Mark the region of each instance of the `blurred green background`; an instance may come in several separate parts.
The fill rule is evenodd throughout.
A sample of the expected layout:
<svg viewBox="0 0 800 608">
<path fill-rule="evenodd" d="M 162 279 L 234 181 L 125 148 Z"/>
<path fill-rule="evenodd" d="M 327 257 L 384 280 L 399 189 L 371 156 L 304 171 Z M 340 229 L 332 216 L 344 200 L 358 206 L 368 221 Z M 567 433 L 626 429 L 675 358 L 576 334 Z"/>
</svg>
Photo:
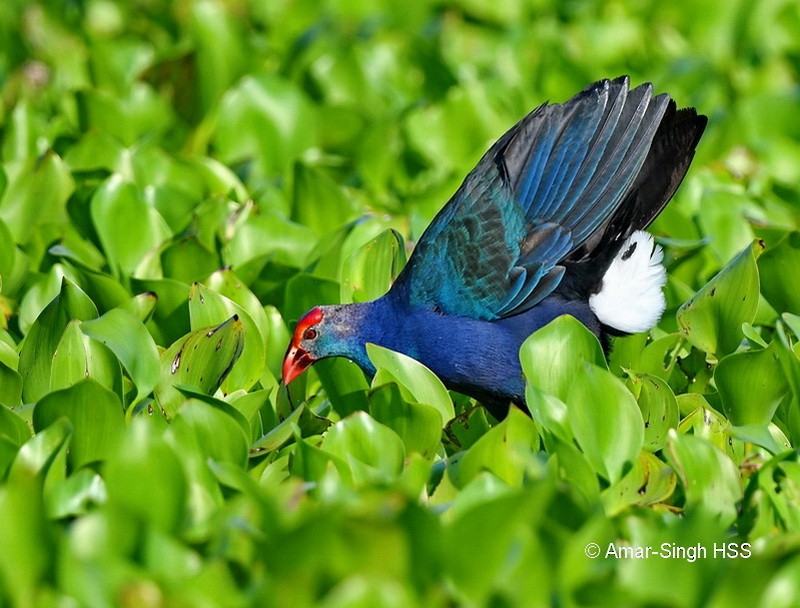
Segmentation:
<svg viewBox="0 0 800 608">
<path fill-rule="evenodd" d="M 795 0 L 624 1 L 472 0 L 448 1 L 311 0 L 3 0 L 0 17 L 0 606 L 718 606 L 795 606 L 800 592 L 800 235 L 800 4 Z M 371 382 L 345 360 L 320 363 L 287 392 L 276 384 L 292 324 L 313 304 L 366 300 L 385 293 L 423 229 L 490 144 L 527 112 L 547 100 L 560 103 L 595 80 L 623 74 L 709 116 L 709 126 L 682 190 L 652 228 L 666 252 L 668 312 L 653 332 L 616 341 L 608 363 L 594 338 L 566 319 L 537 334 L 522 349 L 532 420 L 515 410 L 500 424 L 415 363 L 388 351 L 369 352 L 380 371 Z M 605 556 L 608 545 L 667 547 L 669 556 L 618 560 Z M 675 547 L 704 547 L 707 555 L 696 561 L 672 555 Z M 573 351 L 554 368 L 554 353 L 565 340 Z M 586 557 L 589 542 L 601 547 L 600 558 Z"/>
</svg>

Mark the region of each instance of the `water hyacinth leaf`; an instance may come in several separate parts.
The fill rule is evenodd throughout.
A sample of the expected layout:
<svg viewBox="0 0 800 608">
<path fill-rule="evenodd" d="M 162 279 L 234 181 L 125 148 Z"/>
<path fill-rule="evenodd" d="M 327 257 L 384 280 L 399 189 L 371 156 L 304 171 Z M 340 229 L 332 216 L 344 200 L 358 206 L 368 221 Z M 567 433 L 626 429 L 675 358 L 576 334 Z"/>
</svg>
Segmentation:
<svg viewBox="0 0 800 608">
<path fill-rule="evenodd" d="M 758 267 L 761 278 L 761 292 L 778 313 L 791 313 L 800 316 L 800 281 L 785 279 L 792 276 L 800 266 L 800 232 L 795 231 L 788 235 L 774 246 L 767 249 L 758 260 Z"/>
<path fill-rule="evenodd" d="M 491 428 L 486 409 L 482 407 L 472 407 L 450 421 L 445 425 L 443 438 L 447 444 L 455 447 L 456 451 L 466 450 L 470 447 Z"/>
<path fill-rule="evenodd" d="M 301 405 L 289 414 L 286 418 L 251 445 L 251 455 L 255 456 L 274 451 L 281 447 L 293 436 L 301 417 L 306 409 L 305 405 Z"/>
<path fill-rule="evenodd" d="M 505 492 L 493 495 L 487 486 L 493 479 L 490 474 L 485 473 L 473 480 L 472 484 L 463 490 L 459 498 L 466 498 L 474 485 L 472 493 L 485 498 L 470 508 L 458 509 L 458 502 L 453 508 L 454 519 L 444 527 L 442 545 L 446 555 L 448 575 L 458 587 L 460 594 L 467 598 L 470 605 L 486 605 L 493 587 L 501 576 L 508 556 L 518 548 L 520 537 L 524 537 L 520 528 L 540 519 L 552 493 L 551 485 L 538 484 L 535 488 L 536 492 Z"/>
<path fill-rule="evenodd" d="M 586 457 L 575 445 L 575 441 L 564 442 L 559 439 L 554 446 L 548 446 L 548 451 L 554 455 L 553 461 L 557 468 L 559 478 L 568 482 L 571 492 L 581 499 L 585 505 L 594 505 L 600 498 L 600 482 L 596 472 Z"/>
<path fill-rule="evenodd" d="M 62 416 L 43 430 L 38 432 L 20 447 L 9 473 L 9 482 L 18 476 L 39 475 L 44 478 L 60 452 L 72 435 L 73 428 L 69 420 Z"/>
<path fill-rule="evenodd" d="M 0 407 L 0 436 L 7 437 L 16 448 L 20 446 L 30 439 L 32 433 L 31 429 L 25 421 L 17 414 L 12 410 L 7 407 Z"/>
<path fill-rule="evenodd" d="M 681 331 L 694 346 L 703 351 L 721 356 L 733 352 L 742 341 L 741 327 L 744 322 L 753 323 L 758 307 L 759 277 L 756 261 L 764 248 L 764 242 L 757 240 L 743 250 L 691 298 L 678 309 L 677 318 Z"/>
<path fill-rule="evenodd" d="M 161 266 L 163 270 L 164 277 L 174 279 L 186 283 L 190 283 L 201 280 L 220 267 L 220 260 L 216 253 L 210 250 L 194 235 L 191 235 L 174 240 L 161 253 Z"/>
<path fill-rule="evenodd" d="M 166 346 L 172 343 L 191 329 L 188 304 L 188 299 L 190 288 L 188 284 L 171 279 L 154 279 L 142 280 L 132 279 L 131 284 L 134 292 L 141 291 L 156 294 L 156 305 L 148 327 L 153 331 L 155 340 L 159 345 Z"/>
<path fill-rule="evenodd" d="M 59 224 L 67 222 L 66 203 L 75 186 L 69 170 L 59 156 L 49 151 L 39 158 L 28 161 L 18 175 L 10 181 L 6 190 L 0 199 L 0 218 L 5 224 L 13 237 L 13 242 L 26 243 L 46 224 Z"/>
<path fill-rule="evenodd" d="M 85 335 L 81 330 L 82 321 L 73 320 L 69 322 L 53 355 L 50 380 L 50 390 L 56 390 L 70 387 L 89 377 L 102 386 L 110 390 L 120 397 L 122 393 L 122 375 L 119 361 L 107 347 Z"/>
<path fill-rule="evenodd" d="M 161 372 L 159 381 L 154 390 L 155 400 L 168 417 L 174 417 L 185 398 L 175 387 L 176 383 L 193 387 L 207 394 L 211 394 L 219 388 L 231 370 L 241 354 L 244 342 L 242 321 L 235 315 L 220 325 L 194 331 L 181 338 L 161 354 L 160 359 Z"/>
<path fill-rule="evenodd" d="M 245 467 L 248 457 L 248 439 L 244 430 L 238 421 L 224 411 L 200 400 L 192 398 L 186 401 L 181 407 L 171 427 L 176 434 L 187 433 L 192 435 L 201 454 L 203 463 L 209 458 L 217 462 L 227 462 L 240 467 Z"/>
<path fill-rule="evenodd" d="M 101 476 L 89 468 L 84 468 L 71 475 L 51 488 L 46 495 L 46 511 L 49 519 L 60 519 L 85 515 L 94 508 L 105 503 L 106 499 L 105 485 Z"/>
<path fill-rule="evenodd" d="M 14 238 L 10 230 L 2 219 L 0 219 L 0 293 L 2 293 L 2 282 L 4 276 L 6 278 L 13 272 L 16 254 L 16 250 Z"/>
<path fill-rule="evenodd" d="M 189 298 L 189 309 L 192 328 L 196 330 L 218 324 L 235 315 L 242 329 L 242 340 L 243 346 L 239 357 L 221 387 L 225 394 L 241 389 L 249 389 L 256 383 L 262 372 L 265 361 L 265 352 L 264 341 L 261 331 L 248 312 L 234 301 L 199 283 L 194 283 L 191 288 Z"/>
<path fill-rule="evenodd" d="M 23 380 L 23 399 L 27 402 L 36 402 L 50 390 L 52 359 L 62 335 L 68 324 L 72 320 L 86 321 L 97 317 L 97 310 L 94 304 L 80 288 L 66 278 L 62 282 L 60 292 L 45 308 L 32 325 L 20 350 L 19 370 Z"/>
<path fill-rule="evenodd" d="M 603 367 L 607 365 L 602 348 L 596 336 L 572 316 L 564 315 L 554 320 L 530 336 L 522 345 L 520 352 L 522 367 L 527 383 L 566 402 L 566 398 L 575 377 L 583 368 L 585 362 Z"/>
<path fill-rule="evenodd" d="M 740 426 L 731 426 L 729 430 L 730 434 L 740 440 L 749 443 L 760 446 L 774 455 L 791 449 L 791 444 L 781 430 L 773 424 L 752 424 Z"/>
<path fill-rule="evenodd" d="M 152 317 L 158 302 L 158 295 L 154 292 L 144 292 L 136 295 L 119 305 L 118 308 L 125 310 L 133 314 L 133 316 L 143 323 L 147 323 Z"/>
<path fill-rule="evenodd" d="M 366 410 L 368 406 L 367 393 L 369 389 L 369 385 L 361 369 L 354 362 L 338 357 L 322 359 L 314 365 L 313 369 L 319 379 L 334 410 L 343 418 L 357 410 Z"/>
<path fill-rule="evenodd" d="M 248 420 L 236 407 L 227 402 L 204 393 L 185 385 L 176 384 L 175 388 L 180 392 L 188 399 L 193 399 L 197 401 L 201 401 L 217 410 L 234 419 L 246 435 L 250 432 L 250 427 Z M 246 400 L 253 393 L 249 393 L 242 396 L 241 398 Z M 264 400 L 263 395 L 259 399 Z"/>
<path fill-rule="evenodd" d="M 750 351 L 732 354 L 723 358 L 715 368 L 714 379 L 719 392 L 725 414 L 733 425 L 766 424 L 770 422 L 778 407 L 790 393 L 790 388 L 780 366 L 779 345 L 774 341 L 768 348 L 758 351 Z"/>
<path fill-rule="evenodd" d="M 686 395 L 680 395 L 679 408 L 686 408 L 690 403 L 697 406 L 694 410 L 690 411 L 681 421 L 677 429 L 680 434 L 692 434 L 707 440 L 722 451 L 729 455 L 733 460 L 738 461 L 745 454 L 742 442 L 733 438 L 729 432 L 729 423 L 726 418 L 712 408 L 706 400 L 700 394 L 690 398 Z"/>
<path fill-rule="evenodd" d="M 329 233 L 331 229 L 343 225 L 357 213 L 356 206 L 339 185 L 319 169 L 297 161 L 294 166 L 294 179 L 293 202 L 291 219 L 314 230 L 319 235 Z"/>
<path fill-rule="evenodd" d="M 352 253 L 343 262 L 341 273 L 341 298 L 343 303 L 362 302 L 376 299 L 386 293 L 405 264 L 406 259 L 404 242 L 400 234 L 392 230 L 387 230 Z"/>
<path fill-rule="evenodd" d="M 667 431 L 671 428 L 677 428 L 680 420 L 680 414 L 676 398 L 669 386 L 664 380 L 655 376 L 646 375 L 639 377 L 632 377 L 631 381 L 634 386 L 634 393 L 638 392 L 637 402 L 641 411 L 645 426 L 644 435 L 644 448 L 653 452 L 663 449 L 666 439 Z"/>
<path fill-rule="evenodd" d="M 286 283 L 285 304 L 282 309 L 285 319 L 290 322 L 300 319 L 302 315 L 315 306 L 333 304 L 337 304 L 341 287 L 336 282 L 305 273 L 298 273 Z"/>
<path fill-rule="evenodd" d="M 548 435 L 554 436 L 563 443 L 572 444 L 574 437 L 569 420 L 569 410 L 566 404 L 557 398 L 536 388 L 529 383 L 526 387 L 526 404 L 531 414 L 532 418 L 544 433 L 545 439 L 545 445 L 548 445 Z"/>
<path fill-rule="evenodd" d="M 741 480 L 735 464 L 728 456 L 706 439 L 693 435 L 682 434 L 670 429 L 665 452 L 668 462 L 678 475 L 686 498 L 686 510 L 699 509 L 720 517 L 722 524 L 731 524 L 736 518 L 736 505 L 742 496 Z"/>
<path fill-rule="evenodd" d="M 55 550 L 49 529 L 50 523 L 46 518 L 40 481 L 28 470 L 15 477 L 15 483 L 9 483 L 0 494 L 0 517 L 6 524 L 0 527 L 0 577 L 9 582 L 6 588 L 13 604 L 21 606 L 35 604 L 44 580 L 54 561 Z"/>
<path fill-rule="evenodd" d="M 538 438 L 536 428 L 531 418 L 524 414 L 517 407 L 512 407 L 507 417 L 481 437 L 466 453 L 461 460 L 458 469 L 458 482 L 461 487 L 465 486 L 483 471 L 489 471 L 509 485 L 517 487 L 521 486 L 526 472 L 530 464 L 532 455 L 538 448 Z"/>
<path fill-rule="evenodd" d="M 0 434 L 0 479 L 5 480 L 6 475 L 10 468 L 12 463 L 16 457 L 19 446 L 6 435 L 4 434 Z M 0 422 L 4 422 L 1 418 Z"/>
<path fill-rule="evenodd" d="M 140 190 L 133 184 L 124 180 L 119 174 L 114 174 L 98 188 L 90 202 L 91 218 L 109 264 L 114 271 L 120 270 L 127 275 L 132 274 L 147 253 L 160 245 L 172 235 L 169 227 L 157 211 L 146 203 Z"/>
<path fill-rule="evenodd" d="M 133 313 L 121 308 L 114 308 L 97 319 L 82 323 L 80 327 L 83 333 L 102 344 L 115 354 L 137 388 L 137 395 L 134 404 L 149 395 L 158 382 L 160 374 L 159 354 L 155 343 L 142 322 Z"/>
<path fill-rule="evenodd" d="M 779 515 L 779 520 L 787 529 L 796 529 L 800 524 L 800 515 L 796 507 L 800 498 L 800 464 L 797 460 L 797 452 L 785 451 L 766 462 L 757 475 L 757 482 L 760 490 L 769 498 L 772 505 Z"/>
<path fill-rule="evenodd" d="M 170 532 L 177 531 L 186 514 L 186 502 L 188 491 L 186 476 L 179 457 L 163 435 L 146 419 L 138 418 L 128 427 L 118 448 L 107 461 L 104 472 L 109 504 L 120 507 L 129 515 L 142 522 L 146 522 L 158 529 Z"/>
<path fill-rule="evenodd" d="M 313 231 L 307 227 L 290 221 L 276 211 L 252 214 L 236 230 L 229 243 L 225 260 L 228 265 L 238 268 L 255 259 L 266 256 L 296 268 L 300 268 L 313 246 L 315 235 Z"/>
<path fill-rule="evenodd" d="M 626 469 L 637 457 L 644 444 L 644 423 L 641 412 L 634 397 L 620 380 L 604 369 L 588 363 L 583 363 L 583 367 L 572 379 L 566 402 L 569 409 L 570 421 L 575 439 L 588 460 L 598 474 L 613 483 L 620 479 Z"/>
<path fill-rule="evenodd" d="M 439 378 L 425 366 L 410 357 L 373 344 L 367 344 L 366 348 L 368 356 L 377 369 L 386 369 L 397 382 L 410 393 L 411 401 L 432 406 L 439 412 L 442 418 L 441 427 L 455 416 L 454 406 L 447 390 Z"/>
<path fill-rule="evenodd" d="M 442 434 L 440 423 L 441 418 L 438 412 L 431 406 L 406 401 L 402 396 L 397 385 L 389 383 L 374 390 L 369 395 L 369 412 L 374 419 L 397 433 L 403 441 L 406 455 L 416 452 L 429 460 L 433 458 L 440 443 Z"/>
<path fill-rule="evenodd" d="M 645 506 L 665 501 L 671 496 L 675 489 L 677 482 L 677 478 L 674 472 L 665 463 L 648 451 L 641 451 L 633 467 L 627 474 L 614 484 L 603 491 L 601 497 L 607 515 L 612 516 L 632 505 Z"/>
<path fill-rule="evenodd" d="M 22 392 L 22 377 L 18 372 L 19 357 L 12 346 L 0 340 L 0 405 L 4 405 L 7 407 L 14 407 L 20 404 Z"/>
<path fill-rule="evenodd" d="M 125 426 L 123 409 L 119 396 L 91 379 L 86 379 L 68 388 L 51 392 L 38 402 L 33 411 L 33 419 L 34 429 L 38 432 L 62 417 L 67 417 L 73 429 L 73 433 L 69 451 L 67 456 L 70 467 L 73 471 L 89 463 L 105 460 L 119 445 Z"/>
<path fill-rule="evenodd" d="M 45 308 L 59 293 L 65 278 L 74 284 L 78 285 L 83 289 L 78 272 L 64 264 L 55 263 L 45 275 L 36 279 L 21 299 L 18 310 L 18 321 L 21 332 L 27 334 L 35 321 Z"/>
<path fill-rule="evenodd" d="M 303 151 L 312 145 L 312 139 L 315 129 L 315 118 L 309 102 L 295 85 L 277 76 L 269 75 L 248 75 L 227 91 L 222 98 L 213 144 L 217 152 L 217 159 L 228 165 L 250 159 L 258 159 L 261 171 L 267 174 L 282 174 Z"/>
<path fill-rule="evenodd" d="M 348 465 L 342 458 L 312 445 L 301 438 L 298 438 L 289 463 L 289 470 L 292 474 L 300 477 L 308 481 L 319 482 L 329 473 L 330 467 L 334 468 L 345 484 L 353 486 L 353 479 Z"/>
<path fill-rule="evenodd" d="M 390 483 L 402 472 L 405 452 L 401 438 L 389 428 L 377 422 L 365 412 L 357 412 L 330 427 L 323 438 L 321 449 L 334 455 L 346 462 L 352 472 L 354 484 L 358 486 L 379 483 Z"/>
</svg>

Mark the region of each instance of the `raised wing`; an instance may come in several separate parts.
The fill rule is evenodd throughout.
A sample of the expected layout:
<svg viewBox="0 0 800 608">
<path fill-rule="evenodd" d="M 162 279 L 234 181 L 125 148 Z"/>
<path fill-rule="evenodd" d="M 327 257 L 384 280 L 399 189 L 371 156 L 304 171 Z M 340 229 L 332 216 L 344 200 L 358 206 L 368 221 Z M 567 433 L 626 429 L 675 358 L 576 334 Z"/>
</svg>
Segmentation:
<svg viewBox="0 0 800 608">
<path fill-rule="evenodd" d="M 627 77 L 596 82 L 565 103 L 540 106 L 514 126 L 494 144 L 425 231 L 392 290 L 412 306 L 425 307 L 448 314 L 488 319 L 510 316 L 529 309 L 551 293 L 561 282 L 565 268 L 559 263 L 586 242 L 600 227 L 605 226 L 631 191 L 644 164 L 661 121 L 672 100 L 665 94 L 653 97 L 649 83 L 629 90 Z"/>
</svg>

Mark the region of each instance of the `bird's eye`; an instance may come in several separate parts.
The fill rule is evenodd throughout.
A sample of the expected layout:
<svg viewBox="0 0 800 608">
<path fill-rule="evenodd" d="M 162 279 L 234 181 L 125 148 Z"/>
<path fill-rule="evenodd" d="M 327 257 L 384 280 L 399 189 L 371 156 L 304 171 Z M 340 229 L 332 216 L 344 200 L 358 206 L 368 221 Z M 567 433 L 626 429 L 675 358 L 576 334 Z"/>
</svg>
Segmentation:
<svg viewBox="0 0 800 608">
<path fill-rule="evenodd" d="M 310 328 L 305 331 L 304 335 L 304 339 L 307 340 L 314 340 L 317 336 L 317 332 L 314 328 Z"/>
</svg>

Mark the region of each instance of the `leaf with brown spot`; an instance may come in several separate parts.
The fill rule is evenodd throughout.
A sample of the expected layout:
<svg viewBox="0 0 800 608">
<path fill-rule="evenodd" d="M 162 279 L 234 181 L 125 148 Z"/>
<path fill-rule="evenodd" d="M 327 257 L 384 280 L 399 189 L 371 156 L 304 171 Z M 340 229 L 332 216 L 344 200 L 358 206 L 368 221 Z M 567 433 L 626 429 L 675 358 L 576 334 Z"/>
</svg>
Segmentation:
<svg viewBox="0 0 800 608">
<path fill-rule="evenodd" d="M 237 314 L 216 327 L 199 329 L 182 337 L 161 354 L 161 372 L 160 379 L 154 391 L 156 401 L 168 417 L 173 417 L 186 398 L 176 389 L 174 385 L 185 385 L 196 389 L 205 394 L 213 394 L 220 386 L 242 353 L 244 342 L 244 331 L 242 322 Z"/>
</svg>

